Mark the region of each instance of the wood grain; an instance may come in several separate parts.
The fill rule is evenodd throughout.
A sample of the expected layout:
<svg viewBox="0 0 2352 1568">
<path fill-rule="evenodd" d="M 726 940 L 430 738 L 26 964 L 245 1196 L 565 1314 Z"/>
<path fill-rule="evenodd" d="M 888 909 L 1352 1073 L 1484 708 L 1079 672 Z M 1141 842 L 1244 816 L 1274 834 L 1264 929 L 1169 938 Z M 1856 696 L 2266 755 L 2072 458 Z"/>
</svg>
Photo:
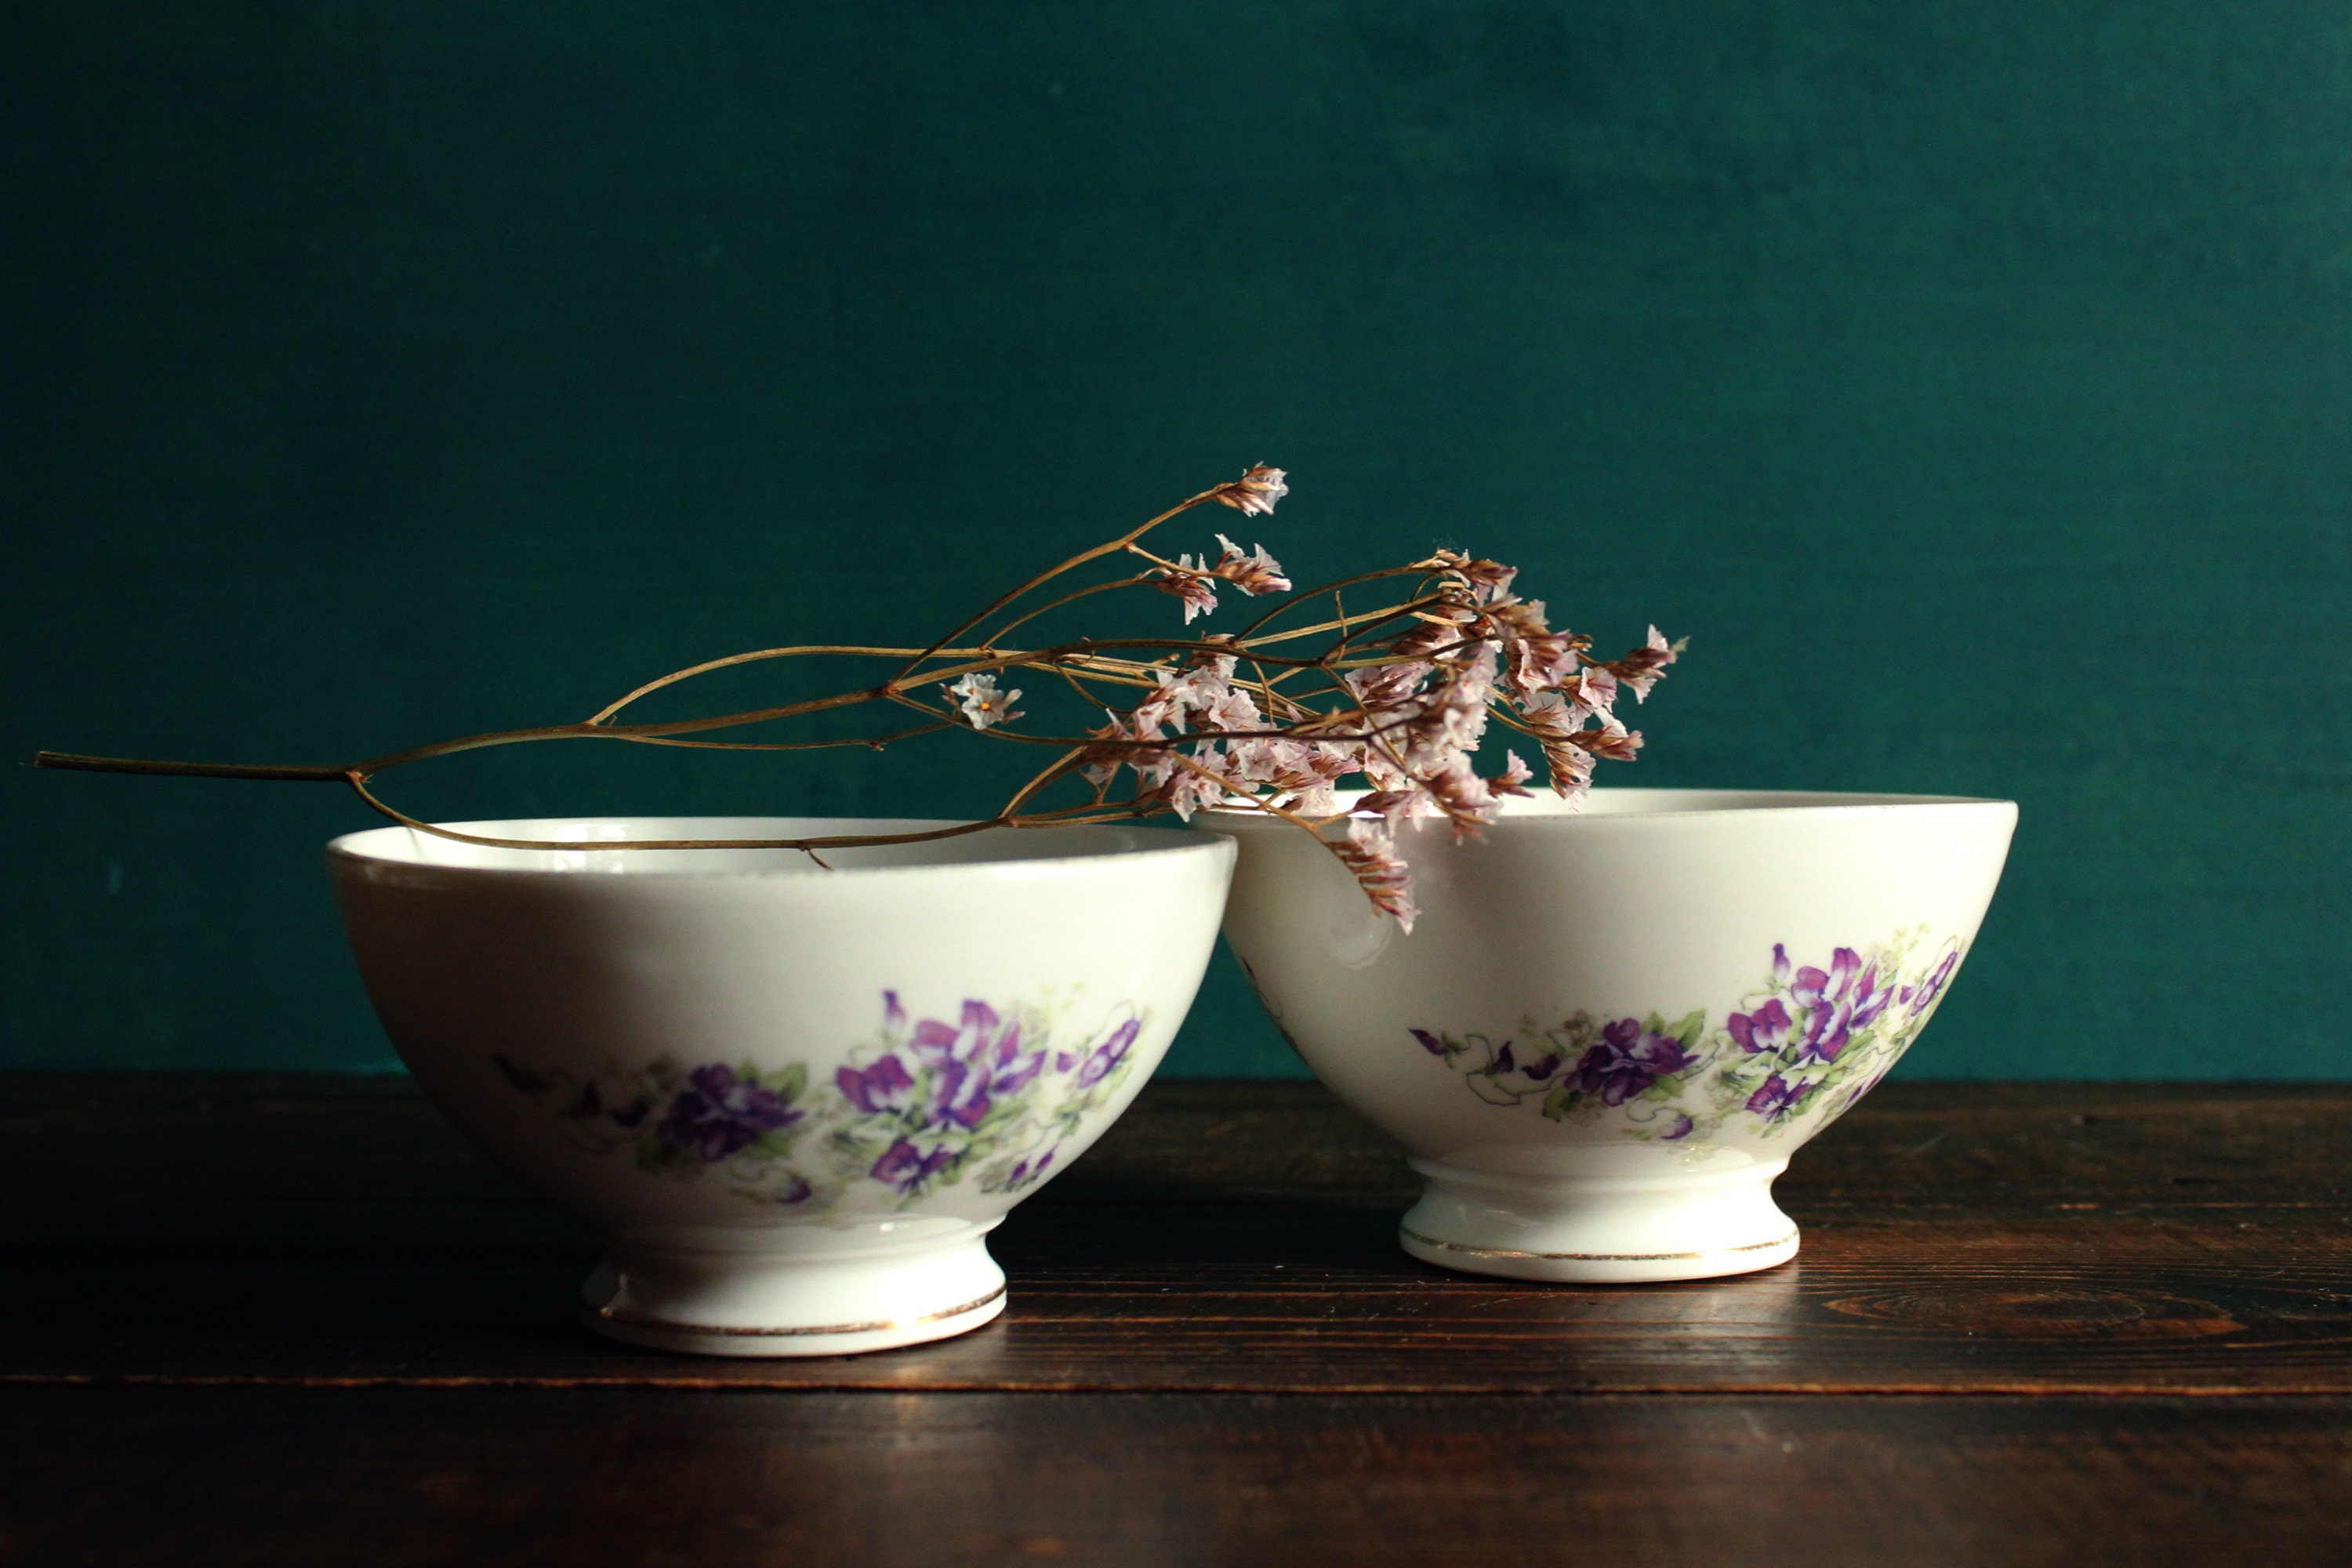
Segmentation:
<svg viewBox="0 0 2352 1568">
<path fill-rule="evenodd" d="M 1228 1395 L 849 1394 L 549 1390 L 458 1395 L 437 1390 L 47 1389 L 14 1390 L 0 1405 L 0 1558 L 27 1564 L 325 1563 L 918 1565 L 1047 1561 L 1118 1564 L 1577 1565 L 1759 1564 L 2163 1568 L 2182 1563 L 2337 1564 L 2352 1557 L 2352 1428 L 2338 1400 L 1548 1399 L 1517 1397 L 1292 1399 Z"/>
<path fill-rule="evenodd" d="M 2352 1095 L 2288 1089 L 1892 1087 L 1800 1155 L 1781 1195 L 1806 1232 L 1795 1264 L 1740 1279 L 1643 1288 L 1537 1286 L 1453 1274 L 1406 1258 L 1392 1236 L 1412 1184 L 1394 1151 L 1313 1084 L 1160 1084 L 1063 1181 L 1015 1212 L 993 1243 L 1013 1282 L 1006 1318 L 975 1335 L 886 1354 L 803 1362 L 716 1362 L 627 1350 L 577 1328 L 572 1295 L 592 1256 L 581 1236 L 463 1145 L 402 1080 L 23 1079 L 0 1129 L 17 1203 L 0 1222 L 0 1376 L 18 1382 L 133 1380 L 215 1384 L 775 1387 L 843 1390 L 1344 1393 L 1651 1392 L 2352 1394 L 2352 1207 L 2335 1198 L 2352 1148 Z"/>
<path fill-rule="evenodd" d="M 895 1352 L 803 1362 L 725 1362 L 615 1346 L 574 1322 L 586 1238 L 460 1142 L 404 1079 L 14 1078 L 0 1101 L 0 1563 L 971 1563 L 1044 1559 L 1114 1563 L 1630 1564 L 2336 1564 L 2352 1553 L 2352 1092 L 2284 1088 L 1892 1085 L 1798 1157 L 1780 1194 L 1806 1234 L 1795 1263 L 1744 1279 L 1654 1287 L 1546 1287 L 1453 1275 L 1406 1258 L 1392 1233 L 1413 1184 L 1397 1152 L 1311 1084 L 1160 1084 L 1066 1177 L 1015 1212 L 992 1243 L 1013 1281 L 1006 1318 L 973 1335 Z"/>
</svg>

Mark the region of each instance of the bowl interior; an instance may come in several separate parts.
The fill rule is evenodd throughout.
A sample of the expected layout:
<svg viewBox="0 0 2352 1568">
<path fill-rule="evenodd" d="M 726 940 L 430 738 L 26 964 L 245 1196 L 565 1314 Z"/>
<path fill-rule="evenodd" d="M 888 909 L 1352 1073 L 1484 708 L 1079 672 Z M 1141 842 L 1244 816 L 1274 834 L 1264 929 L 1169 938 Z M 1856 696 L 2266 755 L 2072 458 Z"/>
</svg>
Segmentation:
<svg viewBox="0 0 2352 1568">
<path fill-rule="evenodd" d="M 1505 796 L 1497 804 L 1501 820 L 1654 816 L 1798 810 L 1868 809 L 2000 805 L 2005 803 L 1971 797 L 1862 793 L 1653 788 L 1595 788 L 1580 802 L 1567 801 L 1539 786 L 1532 796 Z M 1276 818 L 1244 809 L 1218 808 L 1210 814 L 1221 826 L 1233 823 L 1280 826 Z M 1352 810 L 1367 791 L 1339 791 L 1337 798 L 1340 810 Z"/>
<path fill-rule="evenodd" d="M 1016 829 L 996 828 L 921 842 L 821 849 L 823 866 L 806 851 L 781 848 L 623 849 L 612 846 L 652 840 L 849 837 L 929 831 L 959 826 L 954 820 L 761 817 L 604 817 L 461 822 L 440 825 L 478 837 L 546 841 L 548 848 L 518 849 L 467 843 L 397 826 L 343 836 L 329 845 L 332 854 L 391 864 L 478 871 L 645 876 L 824 875 L 833 872 L 1078 860 L 1145 852 L 1214 851 L 1216 842 L 1206 834 L 1117 824 Z"/>
<path fill-rule="evenodd" d="M 1993 804 L 1966 797 L 1878 794 L 1789 791 L 1626 788 L 1596 788 L 1580 803 L 1569 802 L 1542 788 L 1533 796 L 1504 798 L 1500 814 L 1506 817 L 1655 816 L 1769 810 L 1886 807 Z"/>
</svg>

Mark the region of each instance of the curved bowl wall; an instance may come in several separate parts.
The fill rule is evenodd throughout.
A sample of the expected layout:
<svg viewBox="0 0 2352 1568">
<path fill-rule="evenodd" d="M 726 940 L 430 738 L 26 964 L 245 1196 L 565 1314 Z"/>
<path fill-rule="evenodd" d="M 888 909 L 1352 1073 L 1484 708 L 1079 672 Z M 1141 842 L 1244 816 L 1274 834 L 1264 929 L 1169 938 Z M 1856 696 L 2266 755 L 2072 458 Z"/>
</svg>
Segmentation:
<svg viewBox="0 0 2352 1568">
<path fill-rule="evenodd" d="M 1444 825 L 1422 823 L 1399 834 L 1424 912 L 1410 935 L 1373 911 L 1337 861 L 1286 824 L 1226 812 L 1201 821 L 1242 845 L 1225 928 L 1264 1004 L 1307 1064 L 1347 1102 L 1405 1143 L 1433 1188 L 1407 1226 L 1407 1247 L 1434 1262 L 1539 1278 L 1683 1278 L 1769 1265 L 1794 1253 L 1794 1230 L 1769 1202 L 1769 1184 L 1791 1152 L 1864 1095 L 1916 1039 L 1953 981 L 1991 899 L 2016 817 L 2011 803 L 1947 798 L 1685 791 L 1596 791 L 1581 812 L 1550 800 L 1512 801 L 1481 840 L 1457 843 Z M 1656 1197 L 1646 1217 L 1620 1191 Z"/>
<path fill-rule="evenodd" d="M 489 849 L 389 827 L 335 840 L 328 855 L 355 959 L 388 1036 L 428 1092 L 472 1139 L 606 1240 L 610 1257 L 588 1294 L 596 1327 L 651 1342 L 739 1353 L 824 1353 L 935 1335 L 904 1332 L 912 1321 L 997 1292 L 984 1317 L 927 1325 L 951 1332 L 1001 1310 L 1001 1279 L 978 1239 L 1014 1204 L 1079 1155 L 1130 1101 L 1172 1040 L 1207 963 L 1234 854 L 1207 834 L 1115 826 L 988 833 L 921 844 L 826 851 L 824 867 L 800 852 L 600 848 L 625 838 L 785 837 L 924 830 L 931 822 L 642 818 L 455 825 L 480 836 L 551 840 L 547 850 Z"/>
</svg>

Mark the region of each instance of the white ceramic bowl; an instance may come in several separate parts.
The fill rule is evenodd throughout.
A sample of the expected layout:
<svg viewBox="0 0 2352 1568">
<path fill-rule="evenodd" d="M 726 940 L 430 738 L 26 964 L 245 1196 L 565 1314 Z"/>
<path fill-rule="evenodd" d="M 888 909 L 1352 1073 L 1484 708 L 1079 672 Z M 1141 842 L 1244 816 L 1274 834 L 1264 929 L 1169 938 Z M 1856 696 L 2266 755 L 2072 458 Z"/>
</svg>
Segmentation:
<svg viewBox="0 0 2352 1568">
<path fill-rule="evenodd" d="M 1374 911 L 1331 856 L 1275 819 L 1222 811 L 1195 819 L 1242 846 L 1224 929 L 1267 1010 L 1310 1068 L 1347 1103 L 1404 1143 L 1429 1186 L 1401 1228 L 1406 1251 L 1444 1267 L 1542 1280 L 1623 1281 L 1698 1278 L 1769 1268 L 1795 1255 L 1799 1237 L 1769 1190 L 1791 1152 L 1864 1094 L 1909 1047 L 1947 990 L 1992 897 L 2016 818 L 2013 803 L 1936 797 L 1601 789 L 1578 812 L 1549 797 L 1510 801 L 1481 840 L 1455 844 L 1447 826 L 1424 822 L 1399 834 L 1424 911 L 1410 936 Z"/>
<path fill-rule="evenodd" d="M 1011 1207 L 1080 1154 L 1124 1109 L 1160 1059 L 1192 999 L 1213 946 L 1234 857 L 1230 843 L 1206 834 L 1115 826 L 992 832 L 929 843 L 826 852 L 827 870 L 797 851 L 598 849 L 621 838 L 776 837 L 905 831 L 944 824 L 818 819 L 640 819 L 457 824 L 480 836 L 551 840 L 548 850 L 480 848 L 393 826 L 336 839 L 328 853 L 353 953 L 384 1028 L 426 1091 L 471 1139 L 599 1235 L 607 1257 L 583 1291 L 590 1326 L 632 1342 L 730 1356 L 833 1354 L 916 1342 L 974 1329 L 1003 1310 L 1004 1279 L 982 1240 Z"/>
</svg>

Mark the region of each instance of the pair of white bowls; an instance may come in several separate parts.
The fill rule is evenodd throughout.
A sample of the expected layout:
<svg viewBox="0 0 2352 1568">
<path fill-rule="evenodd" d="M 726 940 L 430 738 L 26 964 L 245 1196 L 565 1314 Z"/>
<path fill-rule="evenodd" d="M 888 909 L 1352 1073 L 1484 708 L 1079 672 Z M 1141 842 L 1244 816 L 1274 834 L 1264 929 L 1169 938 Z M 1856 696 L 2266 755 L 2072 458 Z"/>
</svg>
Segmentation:
<svg viewBox="0 0 2352 1568">
<path fill-rule="evenodd" d="M 1123 1111 L 1171 1044 L 1209 963 L 1220 920 L 1267 1010 L 1310 1068 L 1347 1102 L 1403 1143 L 1430 1184 L 1401 1228 L 1405 1250 L 1441 1266 L 1534 1279 L 1623 1281 L 1702 1278 L 1769 1267 L 1793 1256 L 1799 1237 L 1769 1193 L 1789 1153 L 1862 1096 L 1907 1047 L 1946 992 L 1991 898 L 2016 815 L 2010 803 L 1917 797 L 1629 790 L 1596 792 L 1581 810 L 1515 800 L 1478 841 L 1426 824 L 1400 835 L 1424 911 L 1410 936 L 1373 911 L 1337 861 L 1285 824 L 1236 813 L 1205 813 L 1190 831 L 1116 826 L 1013 831 L 839 852 L 613 849 L 627 838 L 773 837 L 905 831 L 940 824 L 775 819 L 643 819 L 465 825 L 483 836 L 548 840 L 546 850 L 490 849 L 392 827 L 337 839 L 329 858 L 361 973 L 390 1037 L 428 1093 L 479 1145 L 595 1232 L 606 1255 L 583 1289 L 584 1321 L 616 1339 L 730 1356 L 835 1354 L 912 1343 L 974 1329 L 1003 1310 L 1005 1282 L 982 1239 L 1013 1205 L 1068 1165 Z"/>
</svg>

